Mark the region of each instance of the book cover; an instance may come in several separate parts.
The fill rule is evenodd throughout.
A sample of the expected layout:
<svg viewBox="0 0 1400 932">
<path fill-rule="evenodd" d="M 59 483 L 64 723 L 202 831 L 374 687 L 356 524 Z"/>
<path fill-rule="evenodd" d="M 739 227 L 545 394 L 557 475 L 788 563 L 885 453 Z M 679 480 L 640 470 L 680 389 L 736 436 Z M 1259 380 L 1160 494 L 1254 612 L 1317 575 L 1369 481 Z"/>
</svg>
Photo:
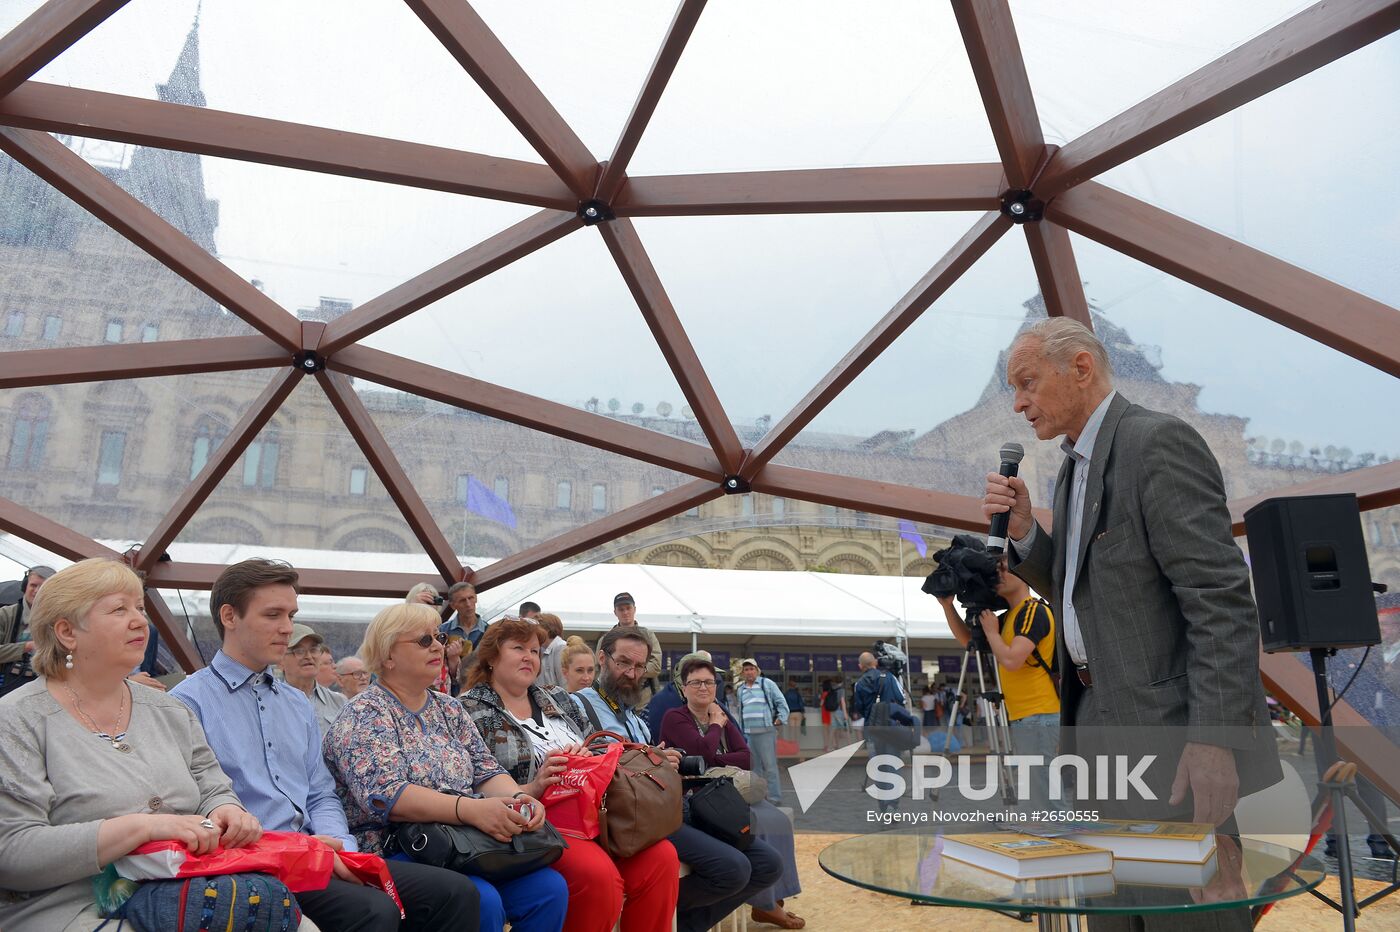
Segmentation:
<svg viewBox="0 0 1400 932">
<path fill-rule="evenodd" d="M 1117 859 L 1175 862 L 1202 863 L 1210 857 L 1215 847 L 1214 827 L 1205 823 L 1150 821 L 1104 820 L 1092 828 L 1082 828 L 1067 839 L 1111 850 Z"/>
</svg>

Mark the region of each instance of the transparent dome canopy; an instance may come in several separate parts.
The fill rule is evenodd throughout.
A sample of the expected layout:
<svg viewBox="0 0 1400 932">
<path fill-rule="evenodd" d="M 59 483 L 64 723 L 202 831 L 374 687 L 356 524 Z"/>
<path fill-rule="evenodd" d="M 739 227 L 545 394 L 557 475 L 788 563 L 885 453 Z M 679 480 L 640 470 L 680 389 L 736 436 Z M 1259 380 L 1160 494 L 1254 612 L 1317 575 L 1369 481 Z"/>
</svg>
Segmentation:
<svg viewBox="0 0 1400 932">
<path fill-rule="evenodd" d="M 254 544 L 308 553 L 307 590 L 329 595 L 399 597 L 408 574 L 341 565 L 351 552 L 416 555 L 447 581 L 518 587 L 553 564 L 711 527 L 723 495 L 754 493 L 773 522 L 825 508 L 943 528 L 981 529 L 977 484 L 1003 439 L 1030 440 L 1003 391 L 1004 348 L 1029 317 L 1066 315 L 1093 325 L 1119 360 L 1125 394 L 1186 409 L 1222 461 L 1237 522 L 1244 503 L 1282 488 L 1356 491 L 1368 510 L 1398 501 L 1400 349 L 1399 100 L 1400 10 L 1394 2 L 1217 4 L 890 2 L 879 8 L 806 0 L 751 4 L 416 0 L 354 4 L 263 0 L 19 1 L 0 6 L 0 317 L 9 342 L 0 369 L 0 437 L 6 444 L 0 528 L 71 559 L 127 543 L 154 586 L 207 587 L 217 569 L 198 544 Z M 1036 482 L 1053 475 L 1049 445 L 1026 460 Z"/>
</svg>

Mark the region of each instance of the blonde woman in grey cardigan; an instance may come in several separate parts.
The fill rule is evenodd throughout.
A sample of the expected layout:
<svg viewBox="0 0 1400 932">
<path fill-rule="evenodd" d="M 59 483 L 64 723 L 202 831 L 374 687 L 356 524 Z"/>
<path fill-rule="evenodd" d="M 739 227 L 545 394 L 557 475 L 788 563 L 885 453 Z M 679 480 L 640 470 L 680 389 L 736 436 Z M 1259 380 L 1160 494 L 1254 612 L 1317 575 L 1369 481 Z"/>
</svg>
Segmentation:
<svg viewBox="0 0 1400 932">
<path fill-rule="evenodd" d="M 30 616 L 37 679 L 0 700 L 0 926 L 9 932 L 92 929 L 100 923 L 93 899 L 92 877 L 143 842 L 176 839 L 198 854 L 248 844 L 262 835 L 258 821 L 244 811 L 206 741 L 199 722 L 184 704 L 154 689 L 127 682 L 126 675 L 142 661 L 148 634 L 140 580 L 129 568 L 112 560 L 87 560 L 56 573 L 44 586 Z"/>
</svg>

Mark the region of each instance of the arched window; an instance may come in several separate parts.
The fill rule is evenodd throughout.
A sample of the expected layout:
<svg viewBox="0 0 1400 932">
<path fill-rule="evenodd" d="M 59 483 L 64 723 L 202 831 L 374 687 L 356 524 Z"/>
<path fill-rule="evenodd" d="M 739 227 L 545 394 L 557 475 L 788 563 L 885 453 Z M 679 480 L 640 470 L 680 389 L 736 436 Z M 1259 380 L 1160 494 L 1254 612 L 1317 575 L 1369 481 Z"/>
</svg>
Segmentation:
<svg viewBox="0 0 1400 932">
<path fill-rule="evenodd" d="M 16 407 L 8 460 L 10 469 L 32 470 L 41 467 L 49 426 L 51 404 L 44 396 L 30 394 L 23 397 Z"/>
<path fill-rule="evenodd" d="M 250 445 L 244 455 L 243 484 L 246 487 L 272 488 L 276 484 L 278 461 L 280 453 L 280 442 L 279 433 L 275 430 L 267 430 Z"/>
<path fill-rule="evenodd" d="M 227 435 L 228 431 L 224 425 L 205 421 L 198 425 L 194 438 L 191 457 L 190 478 L 195 478 L 207 463 L 211 453 L 218 449 Z"/>
</svg>

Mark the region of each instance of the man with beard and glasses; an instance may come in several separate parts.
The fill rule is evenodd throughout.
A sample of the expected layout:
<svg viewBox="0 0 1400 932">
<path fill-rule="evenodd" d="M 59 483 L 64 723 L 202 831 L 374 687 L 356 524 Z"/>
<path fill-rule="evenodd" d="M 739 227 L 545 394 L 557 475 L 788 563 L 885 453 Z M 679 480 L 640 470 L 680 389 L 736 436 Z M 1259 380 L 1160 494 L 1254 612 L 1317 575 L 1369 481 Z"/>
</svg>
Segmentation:
<svg viewBox="0 0 1400 932">
<path fill-rule="evenodd" d="M 745 853 L 687 824 L 669 836 L 681 862 L 689 866 L 692 873 L 681 879 L 676 918 L 678 932 L 704 932 L 761 891 L 773 885 L 783 873 L 783 862 L 775 849 L 756 839 Z M 595 731 L 613 731 L 639 743 L 651 744 L 651 731 L 635 709 L 644 699 L 642 684 L 653 651 L 644 630 L 634 625 L 619 625 L 606 632 L 598 644 L 598 677 L 595 684 L 572 695 Z M 672 767 L 678 767 L 681 752 L 662 747 Z"/>
</svg>

